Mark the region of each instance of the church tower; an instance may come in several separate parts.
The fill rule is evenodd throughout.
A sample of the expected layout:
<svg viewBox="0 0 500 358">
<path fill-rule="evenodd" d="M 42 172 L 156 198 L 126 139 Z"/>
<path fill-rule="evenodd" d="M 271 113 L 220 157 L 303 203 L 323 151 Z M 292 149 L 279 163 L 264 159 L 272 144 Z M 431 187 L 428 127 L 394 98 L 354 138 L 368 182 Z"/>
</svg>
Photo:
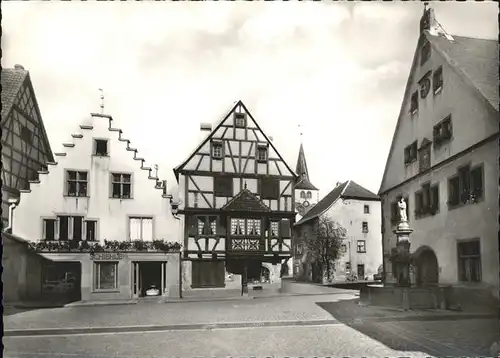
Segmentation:
<svg viewBox="0 0 500 358">
<path fill-rule="evenodd" d="M 300 218 L 316 204 L 318 203 L 319 199 L 319 191 L 311 182 L 309 176 L 304 150 L 303 144 L 301 143 L 299 151 L 297 163 L 296 170 L 298 177 L 295 187 L 295 206 L 298 213 L 296 220 L 300 220 Z"/>
</svg>

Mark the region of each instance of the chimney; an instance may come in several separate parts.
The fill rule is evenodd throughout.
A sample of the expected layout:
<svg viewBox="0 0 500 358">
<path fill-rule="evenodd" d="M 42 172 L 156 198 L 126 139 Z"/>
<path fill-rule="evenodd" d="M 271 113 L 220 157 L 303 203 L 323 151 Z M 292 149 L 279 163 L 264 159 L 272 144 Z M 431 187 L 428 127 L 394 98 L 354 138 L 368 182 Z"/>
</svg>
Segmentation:
<svg viewBox="0 0 500 358">
<path fill-rule="evenodd" d="M 337 183 L 336 181 L 336 187 L 337 187 L 342 184 L 342 183 L 338 181 Z"/>
<path fill-rule="evenodd" d="M 14 69 L 19 70 L 24 70 L 24 67 L 23 66 L 19 64 L 15 64 L 14 67 Z"/>
<path fill-rule="evenodd" d="M 206 138 L 212 130 L 212 125 L 209 123 L 201 123 L 200 126 L 200 136 L 201 140 L 207 139 Z"/>
</svg>

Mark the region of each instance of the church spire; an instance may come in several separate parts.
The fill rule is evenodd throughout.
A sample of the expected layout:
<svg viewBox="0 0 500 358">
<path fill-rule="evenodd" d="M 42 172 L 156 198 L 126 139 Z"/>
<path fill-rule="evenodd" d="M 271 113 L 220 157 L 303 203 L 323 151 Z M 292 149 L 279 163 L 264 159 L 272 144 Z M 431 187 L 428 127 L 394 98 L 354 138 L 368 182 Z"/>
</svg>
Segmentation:
<svg viewBox="0 0 500 358">
<path fill-rule="evenodd" d="M 309 178 L 306 160 L 304 150 L 302 142 L 300 146 L 299 152 L 296 169 L 296 173 L 298 174 L 300 180 L 304 178 L 308 180 L 309 180 Z"/>
</svg>

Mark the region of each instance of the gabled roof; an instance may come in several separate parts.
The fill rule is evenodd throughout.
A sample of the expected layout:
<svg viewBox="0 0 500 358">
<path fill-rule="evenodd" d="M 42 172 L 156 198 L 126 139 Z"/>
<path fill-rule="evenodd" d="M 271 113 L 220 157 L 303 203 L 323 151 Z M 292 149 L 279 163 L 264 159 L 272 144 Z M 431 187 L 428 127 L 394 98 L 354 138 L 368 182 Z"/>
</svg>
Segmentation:
<svg viewBox="0 0 500 358">
<path fill-rule="evenodd" d="M 295 189 L 312 190 L 319 190 L 307 179 L 309 178 L 303 178 L 295 185 Z"/>
<path fill-rule="evenodd" d="M 336 187 L 305 214 L 295 225 L 296 226 L 301 225 L 308 221 L 320 216 L 324 213 L 339 199 L 354 199 L 359 200 L 380 201 L 379 197 L 375 194 L 356 183 L 350 180 L 341 184 Z"/>
<path fill-rule="evenodd" d="M 423 39 L 427 39 L 431 43 L 431 47 L 439 53 L 473 91 L 477 91 L 485 101 L 487 103 L 492 106 L 494 110 L 498 112 L 499 108 L 499 94 L 498 89 L 499 75 L 498 66 L 499 56 L 498 52 L 499 48 L 498 42 L 494 40 L 481 39 L 450 35 L 455 40 L 451 41 L 441 34 L 437 35 L 433 35 L 426 29 L 420 37 L 416 47 L 411 68 L 406 85 L 398 119 L 386 161 L 384 172 L 378 194 L 380 195 L 387 190 L 383 187 L 387 173 L 390 156 L 393 150 L 395 143 L 395 139 L 409 94 L 417 59 L 417 54 Z"/>
<path fill-rule="evenodd" d="M 253 117 L 250 112 L 240 99 L 233 104 L 230 109 L 227 113 L 217 124 L 212 130 L 208 136 L 204 139 L 201 142 L 182 163 L 173 169 L 177 181 L 179 173 L 183 168 L 189 161 L 203 146 L 206 143 L 211 139 L 213 135 L 225 121 L 226 121 L 239 105 L 243 108 L 253 122 L 257 128 L 262 134 L 268 143 L 285 165 L 291 174 L 297 179 L 297 174 L 292 170 L 276 148 L 273 143 L 265 133 Z"/>
<path fill-rule="evenodd" d="M 6 68 L 2 68 L 0 76 L 1 90 L 1 102 L 2 106 L 1 113 L 1 123 L 2 127 L 6 123 L 17 96 L 21 89 L 24 82 L 28 80 L 30 91 L 31 89 L 35 109 L 39 119 L 39 126 L 49 161 L 54 162 L 55 160 L 46 131 L 40 111 L 33 86 L 28 71 L 22 68 L 16 68 L 12 69 Z"/>
<path fill-rule="evenodd" d="M 220 210 L 227 211 L 236 211 L 259 212 L 269 212 L 272 210 L 264 204 L 257 196 L 252 193 L 246 188 L 245 188 L 239 193 L 224 206 Z"/>
<path fill-rule="evenodd" d="M 453 41 L 448 40 L 445 36 L 435 36 L 426 31 L 425 34 L 431 44 L 463 78 L 467 79 L 470 83 L 493 107 L 497 112 L 499 109 L 499 91 L 498 87 L 499 79 L 499 45 L 497 40 L 482 39 L 465 37 L 452 35 Z"/>
</svg>

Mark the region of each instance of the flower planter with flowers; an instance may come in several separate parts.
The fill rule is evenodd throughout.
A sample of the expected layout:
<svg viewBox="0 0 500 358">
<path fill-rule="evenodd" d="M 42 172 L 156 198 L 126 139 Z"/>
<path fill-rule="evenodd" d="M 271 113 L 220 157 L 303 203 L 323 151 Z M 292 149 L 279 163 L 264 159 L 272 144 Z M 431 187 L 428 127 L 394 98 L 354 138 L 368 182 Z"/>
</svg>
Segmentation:
<svg viewBox="0 0 500 358">
<path fill-rule="evenodd" d="M 92 255 L 97 252 L 162 252 L 166 253 L 171 252 L 179 252 L 181 249 L 181 245 L 176 242 L 170 242 L 163 240 L 155 240 L 151 242 L 142 241 L 138 240 L 134 241 L 128 241 L 104 240 L 105 243 L 85 241 L 70 240 L 66 241 L 51 241 L 29 242 L 29 250 L 36 252 L 59 252 L 63 253 L 73 252 L 77 253 L 87 252 Z"/>
</svg>

